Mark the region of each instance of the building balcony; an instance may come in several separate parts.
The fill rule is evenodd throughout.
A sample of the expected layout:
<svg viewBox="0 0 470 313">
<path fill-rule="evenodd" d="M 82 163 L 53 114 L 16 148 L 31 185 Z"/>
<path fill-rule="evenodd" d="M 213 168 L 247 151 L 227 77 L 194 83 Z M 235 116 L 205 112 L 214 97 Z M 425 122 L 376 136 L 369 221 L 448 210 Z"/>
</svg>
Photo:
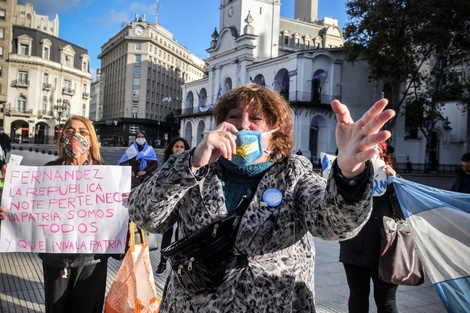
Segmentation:
<svg viewBox="0 0 470 313">
<path fill-rule="evenodd" d="M 11 87 L 29 88 L 30 81 L 28 80 L 20 80 L 16 79 L 18 80 L 13 80 L 11 83 Z"/>
<path fill-rule="evenodd" d="M 88 99 L 89 97 L 89 93 L 83 92 L 82 95 L 83 100 L 84 99 Z"/>
<path fill-rule="evenodd" d="M 71 89 L 67 87 L 63 87 L 65 88 L 62 88 L 62 94 L 68 95 L 72 96 L 75 95 L 75 89 Z"/>
<path fill-rule="evenodd" d="M 37 113 L 37 118 L 40 119 L 49 119 L 53 117 L 53 112 L 51 111 L 42 110 L 38 110 Z"/>
<path fill-rule="evenodd" d="M 47 83 L 43 83 L 42 89 L 45 90 L 49 91 L 51 88 L 51 84 Z"/>
<path fill-rule="evenodd" d="M 26 110 L 18 110 L 15 108 L 13 109 L 5 109 L 5 114 L 8 116 L 16 116 L 27 117 L 31 117 L 33 112 L 33 110 L 32 109 Z"/>
</svg>

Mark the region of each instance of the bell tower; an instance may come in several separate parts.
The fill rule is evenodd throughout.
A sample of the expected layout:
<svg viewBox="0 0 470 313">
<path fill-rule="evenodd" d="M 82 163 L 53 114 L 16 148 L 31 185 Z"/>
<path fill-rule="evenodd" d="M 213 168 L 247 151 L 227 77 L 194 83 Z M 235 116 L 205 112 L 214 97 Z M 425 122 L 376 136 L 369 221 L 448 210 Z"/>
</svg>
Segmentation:
<svg viewBox="0 0 470 313">
<path fill-rule="evenodd" d="M 298 20 L 312 23 L 316 21 L 318 18 L 318 0 L 295 0 L 295 13 L 294 18 Z"/>
</svg>

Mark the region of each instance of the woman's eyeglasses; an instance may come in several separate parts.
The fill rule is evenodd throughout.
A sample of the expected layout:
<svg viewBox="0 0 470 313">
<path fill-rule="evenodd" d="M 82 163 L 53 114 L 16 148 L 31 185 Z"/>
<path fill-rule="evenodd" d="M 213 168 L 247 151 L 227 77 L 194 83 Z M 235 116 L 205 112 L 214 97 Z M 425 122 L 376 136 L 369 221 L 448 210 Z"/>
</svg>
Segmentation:
<svg viewBox="0 0 470 313">
<path fill-rule="evenodd" d="M 90 135 L 90 134 L 86 129 L 82 129 L 76 130 L 72 128 L 67 128 L 69 129 L 64 130 L 64 136 L 67 137 L 71 137 L 75 135 L 77 133 L 84 137 L 86 137 Z"/>
</svg>

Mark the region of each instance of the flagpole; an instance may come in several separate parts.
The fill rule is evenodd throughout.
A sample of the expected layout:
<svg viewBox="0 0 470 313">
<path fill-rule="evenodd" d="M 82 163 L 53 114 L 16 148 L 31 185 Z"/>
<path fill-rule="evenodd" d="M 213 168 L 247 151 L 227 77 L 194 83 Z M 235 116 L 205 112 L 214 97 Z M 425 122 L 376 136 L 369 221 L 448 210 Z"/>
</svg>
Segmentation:
<svg viewBox="0 0 470 313">
<path fill-rule="evenodd" d="M 156 25 L 158 25 L 159 11 L 159 7 L 160 5 L 159 0 L 156 0 L 156 10 L 155 21 Z"/>
</svg>

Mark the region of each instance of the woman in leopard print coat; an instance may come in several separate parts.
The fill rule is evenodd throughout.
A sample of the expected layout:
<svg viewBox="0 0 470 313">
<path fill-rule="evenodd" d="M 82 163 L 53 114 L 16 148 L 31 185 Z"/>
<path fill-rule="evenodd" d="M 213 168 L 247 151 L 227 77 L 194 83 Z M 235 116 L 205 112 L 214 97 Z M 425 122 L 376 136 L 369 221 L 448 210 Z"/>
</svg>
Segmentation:
<svg viewBox="0 0 470 313">
<path fill-rule="evenodd" d="M 311 163 L 304 157 L 291 154 L 293 144 L 292 121 L 289 106 L 279 94 L 257 85 L 247 85 L 232 91 L 220 98 L 214 112 L 217 128 L 207 134 L 196 148 L 171 157 L 156 176 L 132 191 L 129 198 L 129 215 L 138 225 L 151 232 L 162 232 L 179 220 L 179 239 L 228 215 L 250 185 L 257 184 L 257 190 L 241 222 L 234 246 L 234 255 L 245 255 L 248 262 L 241 266 L 234 257 L 227 267 L 223 282 L 215 291 L 194 295 L 189 294 L 180 286 L 173 271 L 160 309 L 161 313 L 172 312 L 315 312 L 314 275 L 314 236 L 327 240 L 340 240 L 353 237 L 366 221 L 371 211 L 372 173 L 368 160 L 374 155 L 373 145 L 390 137 L 389 131 L 378 131 L 384 123 L 393 116 L 393 111 L 383 111 L 387 101 L 379 101 L 355 124 L 350 117 L 347 107 L 336 101 L 331 104 L 340 124 L 337 129 L 338 156 L 328 181 L 313 172 Z M 262 140 L 264 154 L 250 166 L 233 165 L 230 161 L 236 152 L 236 134 L 238 130 L 270 131 Z M 263 194 L 269 189 L 276 189 L 282 193 L 282 203 L 270 205 L 269 201 L 263 201 Z"/>
</svg>

